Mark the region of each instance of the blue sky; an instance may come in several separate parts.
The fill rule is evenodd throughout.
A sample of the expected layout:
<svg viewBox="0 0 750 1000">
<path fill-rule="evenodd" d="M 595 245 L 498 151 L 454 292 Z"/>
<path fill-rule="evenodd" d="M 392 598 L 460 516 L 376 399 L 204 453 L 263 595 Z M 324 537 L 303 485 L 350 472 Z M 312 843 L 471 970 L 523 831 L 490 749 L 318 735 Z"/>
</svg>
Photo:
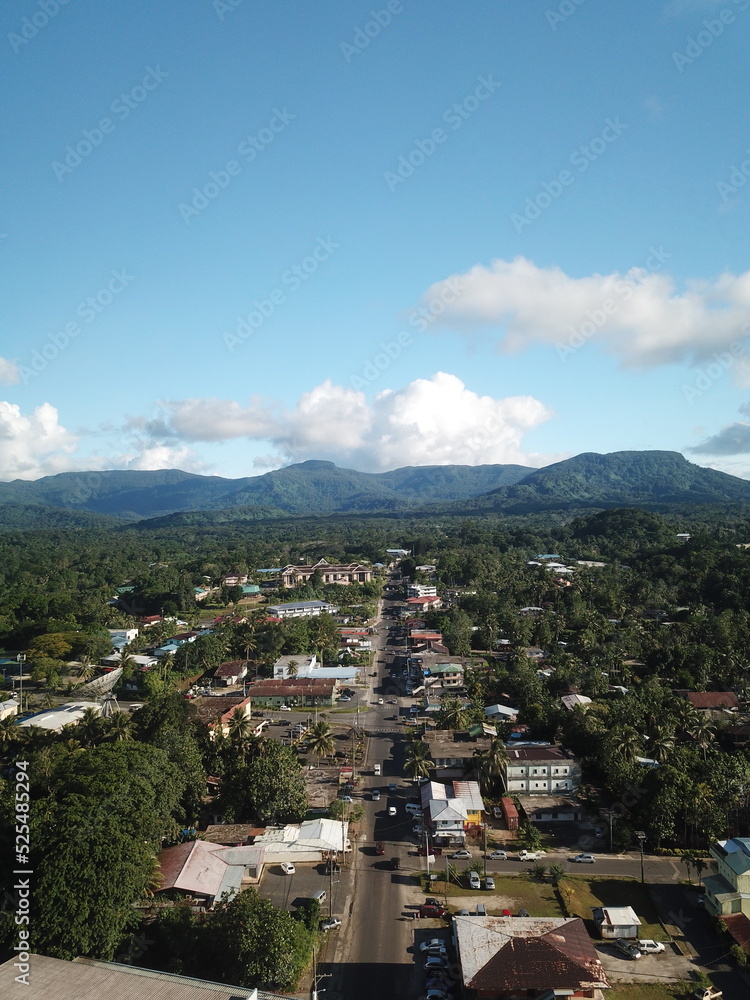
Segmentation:
<svg viewBox="0 0 750 1000">
<path fill-rule="evenodd" d="M 750 263 L 750 129 L 747 124 L 749 0 L 557 0 L 388 0 L 384 2 L 260 0 L 98 0 L 7 0 L 0 16 L 5 109 L 3 163 L 0 479 L 33 478 L 67 470 L 171 468 L 240 477 L 314 457 L 373 472 L 405 465 L 515 463 L 538 466 L 586 451 L 667 449 L 736 475 L 750 477 Z"/>
</svg>

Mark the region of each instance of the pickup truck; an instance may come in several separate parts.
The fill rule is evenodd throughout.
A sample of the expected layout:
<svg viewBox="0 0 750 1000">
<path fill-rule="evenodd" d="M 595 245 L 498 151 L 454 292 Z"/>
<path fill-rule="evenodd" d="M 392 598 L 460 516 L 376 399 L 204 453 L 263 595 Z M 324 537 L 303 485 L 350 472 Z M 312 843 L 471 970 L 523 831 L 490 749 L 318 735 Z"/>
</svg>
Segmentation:
<svg viewBox="0 0 750 1000">
<path fill-rule="evenodd" d="M 545 856 L 545 851 L 533 851 L 521 850 L 518 855 L 518 861 L 536 861 Z"/>
<path fill-rule="evenodd" d="M 723 996 L 723 992 L 711 986 L 709 987 L 700 987 L 696 988 L 692 995 L 697 1000 L 720 1000 Z"/>
</svg>

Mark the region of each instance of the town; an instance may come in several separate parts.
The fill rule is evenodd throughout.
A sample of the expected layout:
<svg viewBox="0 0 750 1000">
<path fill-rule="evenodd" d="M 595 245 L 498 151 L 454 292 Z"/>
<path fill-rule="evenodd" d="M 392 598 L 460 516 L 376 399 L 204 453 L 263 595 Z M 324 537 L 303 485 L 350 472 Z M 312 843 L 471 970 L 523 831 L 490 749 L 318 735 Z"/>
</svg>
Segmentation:
<svg viewBox="0 0 750 1000">
<path fill-rule="evenodd" d="M 201 552 L 145 564 L 136 575 L 118 579 L 99 608 L 83 594 L 77 616 L 52 580 L 46 613 L 31 624 L 34 586 L 8 602 L 7 637 L 28 635 L 24 648 L 1 660 L 7 687 L 0 708 L 4 768 L 9 789 L 26 760 L 31 802 L 28 818 L 35 883 L 34 958 L 55 977 L 90 961 L 92 981 L 113 960 L 122 977 L 144 968 L 304 995 L 323 988 L 343 996 L 364 991 L 356 970 L 373 965 L 364 993 L 397 987 L 399 995 L 430 998 L 570 995 L 588 997 L 740 997 L 750 943 L 748 801 L 750 718 L 742 650 L 750 624 L 736 597 L 747 576 L 747 547 L 704 528 L 689 532 L 656 515 L 623 509 L 592 515 L 551 533 L 478 524 L 428 530 L 407 547 L 368 545 L 374 557 L 337 562 L 323 555 L 274 567 L 236 563 L 219 575 Z M 320 540 L 315 547 L 352 556 L 365 545 Z M 737 583 L 719 586 L 718 572 Z"/>
</svg>

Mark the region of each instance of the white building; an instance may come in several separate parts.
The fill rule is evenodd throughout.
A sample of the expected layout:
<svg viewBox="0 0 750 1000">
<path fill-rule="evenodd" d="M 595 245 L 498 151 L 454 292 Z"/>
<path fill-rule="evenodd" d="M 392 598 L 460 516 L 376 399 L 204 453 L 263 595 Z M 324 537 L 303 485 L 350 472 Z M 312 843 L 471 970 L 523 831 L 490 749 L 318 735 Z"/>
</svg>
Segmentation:
<svg viewBox="0 0 750 1000">
<path fill-rule="evenodd" d="M 60 732 L 65 725 L 78 723 L 82 718 L 86 710 L 92 709 L 98 714 L 102 713 L 100 706 L 94 702 L 71 702 L 52 709 L 45 710 L 18 723 L 19 728 L 27 728 L 35 726 L 48 731 Z"/>
<path fill-rule="evenodd" d="M 267 611 L 270 616 L 279 618 L 296 617 L 305 617 L 316 616 L 324 613 L 335 614 L 339 609 L 334 605 L 322 600 L 310 600 L 312 601 L 291 602 L 268 606 Z"/>
<path fill-rule="evenodd" d="M 580 764 L 574 756 L 559 746 L 509 748 L 507 759 L 504 764 L 504 784 L 508 794 L 529 795 L 536 797 L 543 795 L 557 796 L 577 790 L 580 783 Z"/>
</svg>

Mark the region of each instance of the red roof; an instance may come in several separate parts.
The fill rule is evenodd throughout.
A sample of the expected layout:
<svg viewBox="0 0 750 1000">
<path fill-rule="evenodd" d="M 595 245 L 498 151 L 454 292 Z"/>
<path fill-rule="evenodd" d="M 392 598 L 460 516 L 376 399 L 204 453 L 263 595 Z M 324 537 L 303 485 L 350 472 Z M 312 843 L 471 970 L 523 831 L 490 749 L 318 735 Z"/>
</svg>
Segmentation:
<svg viewBox="0 0 750 1000">
<path fill-rule="evenodd" d="M 326 679 L 288 678 L 286 679 L 271 679 L 254 682 L 248 687 L 249 701 L 252 697 L 275 696 L 319 696 L 326 697 L 332 695 L 336 683 L 336 679 Z"/>
<path fill-rule="evenodd" d="M 699 709 L 718 709 L 722 708 L 739 709 L 739 701 L 736 695 L 732 692 L 688 692 L 687 698 L 693 706 Z"/>
<path fill-rule="evenodd" d="M 724 922 L 729 933 L 736 943 L 744 950 L 746 954 L 750 954 L 750 919 L 744 914 L 739 913 L 735 914 L 720 915 L 720 919 Z"/>
<path fill-rule="evenodd" d="M 216 668 L 214 676 L 222 678 L 240 676 L 243 672 L 247 670 L 247 660 L 237 660 L 235 661 L 229 661 L 221 664 Z"/>
</svg>

